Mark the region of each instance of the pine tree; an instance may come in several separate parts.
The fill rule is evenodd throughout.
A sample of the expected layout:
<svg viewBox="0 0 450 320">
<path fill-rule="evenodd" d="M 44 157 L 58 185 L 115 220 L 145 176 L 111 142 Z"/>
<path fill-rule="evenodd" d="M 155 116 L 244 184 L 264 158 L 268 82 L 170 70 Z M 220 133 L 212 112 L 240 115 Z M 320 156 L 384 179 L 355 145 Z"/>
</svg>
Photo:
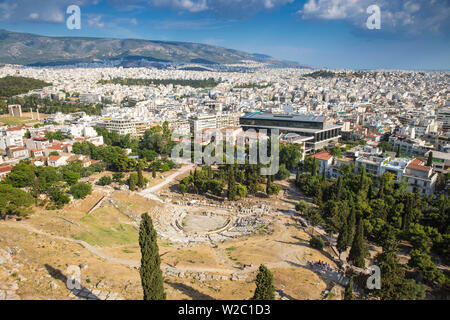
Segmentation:
<svg viewBox="0 0 450 320">
<path fill-rule="evenodd" d="M 349 282 L 348 283 L 345 289 L 344 296 L 344 300 L 354 300 L 353 293 L 353 276 L 350 276 Z"/>
<path fill-rule="evenodd" d="M 140 225 L 139 238 L 139 243 L 141 250 L 141 261 L 140 274 L 144 296 L 144 300 L 166 300 L 166 295 L 164 291 L 162 270 L 160 268 L 160 260 L 159 249 L 157 243 L 157 234 L 153 226 L 152 220 L 146 212 L 142 216 L 142 220 Z"/>
<path fill-rule="evenodd" d="M 256 288 L 255 293 L 252 300 L 275 300 L 275 289 L 273 283 L 273 276 L 270 270 L 268 269 L 264 265 L 260 265 L 258 274 L 256 278 Z"/>
<path fill-rule="evenodd" d="M 367 255 L 367 249 L 364 242 L 364 231 L 362 218 L 360 218 L 358 224 L 355 236 L 353 240 L 352 246 L 349 254 L 348 261 L 353 263 L 353 265 L 359 268 L 365 268 L 365 258 Z"/>
</svg>

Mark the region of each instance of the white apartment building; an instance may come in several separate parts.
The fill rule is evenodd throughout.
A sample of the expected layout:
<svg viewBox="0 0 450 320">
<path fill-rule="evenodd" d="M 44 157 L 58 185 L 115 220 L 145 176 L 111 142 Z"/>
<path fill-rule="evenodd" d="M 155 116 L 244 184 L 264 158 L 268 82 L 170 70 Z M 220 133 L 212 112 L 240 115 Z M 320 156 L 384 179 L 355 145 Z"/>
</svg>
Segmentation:
<svg viewBox="0 0 450 320">
<path fill-rule="evenodd" d="M 432 168 L 423 165 L 423 162 L 415 158 L 406 168 L 404 176 L 407 180 L 408 184 L 408 192 L 416 192 L 422 195 L 430 195 L 434 193 L 438 174 L 433 172 Z"/>
</svg>

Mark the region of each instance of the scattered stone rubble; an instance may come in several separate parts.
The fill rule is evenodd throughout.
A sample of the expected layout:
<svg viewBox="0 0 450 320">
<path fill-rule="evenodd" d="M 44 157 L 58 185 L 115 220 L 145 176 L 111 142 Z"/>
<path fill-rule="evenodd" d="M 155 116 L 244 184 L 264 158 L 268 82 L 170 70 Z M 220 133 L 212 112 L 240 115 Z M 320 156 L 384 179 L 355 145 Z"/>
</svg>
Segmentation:
<svg viewBox="0 0 450 320">
<path fill-rule="evenodd" d="M 175 268 L 171 267 L 163 267 L 162 269 L 165 275 L 166 276 L 178 278 L 190 278 L 195 279 L 201 281 L 209 281 L 213 280 L 224 281 L 230 280 L 233 281 L 244 281 L 248 280 L 248 275 L 244 274 L 235 273 L 231 275 L 210 274 L 205 272 L 181 271 Z"/>
</svg>

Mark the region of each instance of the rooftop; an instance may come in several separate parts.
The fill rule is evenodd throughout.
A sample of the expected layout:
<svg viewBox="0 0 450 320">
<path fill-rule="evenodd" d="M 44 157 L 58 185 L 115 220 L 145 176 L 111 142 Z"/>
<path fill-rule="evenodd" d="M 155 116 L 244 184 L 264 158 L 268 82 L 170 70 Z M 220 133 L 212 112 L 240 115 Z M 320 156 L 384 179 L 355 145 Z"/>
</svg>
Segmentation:
<svg viewBox="0 0 450 320">
<path fill-rule="evenodd" d="M 331 159 L 332 157 L 332 155 L 330 153 L 326 151 L 321 151 L 323 152 L 320 152 L 312 156 L 314 158 L 315 158 L 319 160 L 327 161 Z"/>
<path fill-rule="evenodd" d="M 326 116 L 319 116 L 304 114 L 277 114 L 262 112 L 255 112 L 253 113 L 248 113 L 241 118 L 246 119 L 252 119 L 269 120 L 290 121 L 309 122 L 313 122 L 322 123 L 326 121 Z"/>
</svg>

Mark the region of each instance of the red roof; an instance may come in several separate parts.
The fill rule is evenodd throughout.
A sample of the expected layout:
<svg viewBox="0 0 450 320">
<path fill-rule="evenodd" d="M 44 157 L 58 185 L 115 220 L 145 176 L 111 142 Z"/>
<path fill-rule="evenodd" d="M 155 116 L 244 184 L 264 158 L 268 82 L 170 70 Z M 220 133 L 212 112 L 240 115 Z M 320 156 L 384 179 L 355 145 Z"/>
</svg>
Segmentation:
<svg viewBox="0 0 450 320">
<path fill-rule="evenodd" d="M 0 173 L 4 173 L 9 172 L 12 170 L 13 166 L 11 165 L 7 165 L 5 166 L 1 166 L 0 169 Z"/>
<path fill-rule="evenodd" d="M 414 169 L 416 170 L 425 171 L 427 172 L 431 170 L 431 167 L 422 165 L 423 162 L 418 159 L 414 159 L 408 166 L 408 168 Z"/>
<path fill-rule="evenodd" d="M 49 159 L 51 161 L 56 161 L 60 159 L 62 157 L 60 156 L 50 156 Z"/>
<path fill-rule="evenodd" d="M 323 151 L 321 152 L 316 154 L 311 157 L 315 158 L 319 160 L 327 161 L 331 159 L 332 157 L 332 156 L 329 152 L 325 151 Z"/>
<path fill-rule="evenodd" d="M 21 126 L 19 127 L 13 127 L 7 128 L 7 131 L 18 131 L 23 129 L 23 127 Z"/>
</svg>

